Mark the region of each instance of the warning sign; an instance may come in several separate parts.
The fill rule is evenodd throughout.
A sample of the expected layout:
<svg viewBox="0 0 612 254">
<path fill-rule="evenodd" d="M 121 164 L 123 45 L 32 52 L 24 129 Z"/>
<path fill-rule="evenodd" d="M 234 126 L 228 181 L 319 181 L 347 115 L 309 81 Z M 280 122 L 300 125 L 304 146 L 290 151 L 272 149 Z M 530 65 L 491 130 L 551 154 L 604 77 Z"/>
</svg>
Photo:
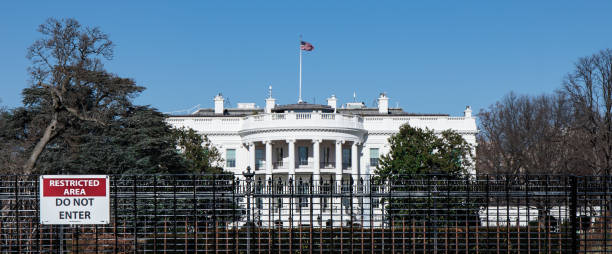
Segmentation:
<svg viewBox="0 0 612 254">
<path fill-rule="evenodd" d="M 41 224 L 108 224 L 110 220 L 109 177 L 105 175 L 44 175 L 40 177 L 40 220 Z"/>
</svg>

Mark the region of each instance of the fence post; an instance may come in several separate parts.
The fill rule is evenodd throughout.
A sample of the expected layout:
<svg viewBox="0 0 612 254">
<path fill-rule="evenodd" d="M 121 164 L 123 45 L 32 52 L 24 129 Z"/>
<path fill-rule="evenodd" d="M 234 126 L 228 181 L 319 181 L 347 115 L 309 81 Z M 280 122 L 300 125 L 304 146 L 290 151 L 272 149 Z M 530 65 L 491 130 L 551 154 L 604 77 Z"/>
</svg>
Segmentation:
<svg viewBox="0 0 612 254">
<path fill-rule="evenodd" d="M 133 252 L 136 253 L 138 252 L 138 234 L 137 230 L 138 226 L 137 221 L 138 223 L 138 219 L 137 198 L 137 182 L 136 175 L 134 175 L 133 178 L 133 217 L 134 221 L 133 222 L 134 244 L 134 248 Z"/>
<path fill-rule="evenodd" d="M 18 249 L 20 253 L 22 252 L 21 247 L 21 239 L 19 211 L 20 202 L 19 198 L 18 175 L 15 175 L 14 182 L 14 187 L 15 207 L 14 211 L 15 213 L 15 221 L 16 225 L 17 241 Z"/>
<path fill-rule="evenodd" d="M 570 178 L 571 197 L 570 212 L 571 230 L 572 230 L 571 234 L 571 238 L 572 242 L 571 241 L 572 249 L 572 253 L 577 253 L 578 249 L 578 238 L 577 231 L 578 227 L 577 222 L 577 177 L 573 174 Z"/>
<path fill-rule="evenodd" d="M 251 172 L 251 170 L 250 166 L 247 166 L 246 170 L 248 171 L 242 173 L 245 178 L 246 184 L 247 184 L 245 194 L 247 198 L 247 244 L 246 248 L 247 254 L 250 254 L 251 246 L 250 247 L 251 231 L 251 227 L 253 227 L 253 223 L 252 223 L 250 214 L 251 212 L 251 197 L 252 193 L 251 184 L 253 180 L 254 172 Z"/>
<path fill-rule="evenodd" d="M 198 221 L 199 219 L 197 213 L 197 202 L 196 191 L 197 187 L 196 182 L 196 174 L 192 174 L 192 207 L 193 229 L 193 244 L 194 248 L 193 251 L 197 252 L 197 247 Z M 213 175 L 213 199 L 212 203 L 213 209 L 213 219 L 214 217 L 214 212 L 215 214 L 214 205 L 215 207 L 214 198 L 215 194 L 214 191 L 214 173 Z M 188 245 L 185 245 L 186 249 L 189 249 Z M 187 238 L 186 234 L 188 234 L 186 232 L 185 237 L 186 238 Z M 208 224 L 205 226 L 208 227 Z M 208 237 L 207 235 L 206 238 Z"/>
<path fill-rule="evenodd" d="M 236 189 L 238 185 L 239 187 L 239 181 L 238 177 L 236 177 L 232 176 L 232 187 L 231 185 L 232 191 L 232 200 L 231 204 L 232 208 L 232 222 L 234 230 L 233 230 L 235 245 L 236 243 L 235 249 L 236 253 L 239 253 L 239 245 L 240 245 L 239 241 L 238 220 L 236 216 L 237 211 L 239 208 L 239 206 L 236 206 L 236 194 L 237 190 Z"/>
<path fill-rule="evenodd" d="M 114 226 L 113 224 L 114 230 L 114 240 L 115 238 L 113 252 L 116 254 L 118 251 L 118 236 L 117 225 L 117 221 L 119 217 L 117 212 L 118 210 L 118 189 L 117 185 L 118 179 L 115 179 L 111 182 L 113 182 L 114 190 L 114 208 L 113 206 L 114 214 Z"/>
</svg>

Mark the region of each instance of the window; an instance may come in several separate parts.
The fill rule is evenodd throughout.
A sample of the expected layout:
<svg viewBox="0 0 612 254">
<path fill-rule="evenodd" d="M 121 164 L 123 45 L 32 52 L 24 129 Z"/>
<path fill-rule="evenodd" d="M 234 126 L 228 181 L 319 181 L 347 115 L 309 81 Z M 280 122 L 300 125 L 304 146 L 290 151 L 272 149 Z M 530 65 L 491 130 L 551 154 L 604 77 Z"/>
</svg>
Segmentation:
<svg viewBox="0 0 612 254">
<path fill-rule="evenodd" d="M 377 148 L 371 148 L 370 151 L 370 166 L 374 166 L 372 167 L 378 166 L 379 154 L 379 149 Z"/>
<path fill-rule="evenodd" d="M 297 210 L 301 210 L 302 207 L 308 207 L 308 201 L 309 203 L 308 197 L 306 197 L 309 192 L 309 186 L 308 182 L 304 182 L 301 177 L 300 179 L 299 177 L 298 186 L 298 190 L 297 194 L 300 196 L 297 200 L 299 204 L 297 208 L 299 209 Z"/>
<path fill-rule="evenodd" d="M 323 161 L 325 164 L 329 164 L 331 163 L 330 158 L 330 149 L 329 147 L 325 147 L 323 150 L 324 154 L 323 155 Z"/>
<path fill-rule="evenodd" d="M 321 188 L 321 194 L 330 194 L 332 186 L 331 185 L 331 179 L 328 181 L 326 181 L 322 183 Z M 326 195 L 320 199 L 321 201 L 321 207 L 322 211 L 327 211 L 329 207 L 329 199 L 327 196 L 329 195 Z"/>
<path fill-rule="evenodd" d="M 351 165 L 351 150 L 347 148 L 343 148 L 345 149 L 342 149 L 342 165 L 343 169 L 346 169 L 350 167 Z"/>
<path fill-rule="evenodd" d="M 261 194 L 263 193 L 263 189 L 264 187 L 263 182 L 261 178 L 258 178 L 257 185 L 256 183 L 255 193 L 257 194 Z M 258 209 L 262 209 L 263 207 L 263 202 L 262 198 L 256 198 L 256 208 Z"/>
<path fill-rule="evenodd" d="M 283 156 L 284 158 L 283 148 L 281 147 L 277 148 L 276 149 L 276 160 L 274 162 L 274 168 L 278 168 L 283 166 Z"/>
<path fill-rule="evenodd" d="M 256 161 L 255 170 L 257 170 L 261 169 L 265 167 L 265 153 L 263 149 L 257 149 L 255 150 L 256 156 Z"/>
<path fill-rule="evenodd" d="M 298 154 L 299 158 L 299 165 L 308 165 L 308 147 L 301 146 L 297 149 L 299 149 Z"/>
<path fill-rule="evenodd" d="M 226 166 L 230 168 L 232 168 L 236 167 L 236 150 L 234 149 L 227 149 L 226 152 Z"/>
</svg>

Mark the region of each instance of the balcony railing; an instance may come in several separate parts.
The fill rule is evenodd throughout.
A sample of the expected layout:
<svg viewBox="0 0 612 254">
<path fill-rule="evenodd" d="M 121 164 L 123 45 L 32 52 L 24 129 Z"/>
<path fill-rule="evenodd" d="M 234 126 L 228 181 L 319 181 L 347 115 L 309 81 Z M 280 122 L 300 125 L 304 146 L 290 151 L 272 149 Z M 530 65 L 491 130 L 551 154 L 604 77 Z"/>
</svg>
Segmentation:
<svg viewBox="0 0 612 254">
<path fill-rule="evenodd" d="M 333 113 L 292 113 L 274 113 L 248 116 L 244 118 L 242 129 L 248 130 L 249 129 L 287 127 L 327 127 L 350 128 L 363 128 L 363 121 L 362 117 L 353 115 Z"/>
<path fill-rule="evenodd" d="M 345 162 L 343 162 L 342 165 L 342 169 L 351 169 L 351 163 Z"/>
<path fill-rule="evenodd" d="M 283 161 L 276 161 L 274 162 L 273 163 L 273 167 L 274 169 L 283 168 L 284 164 Z"/>
<path fill-rule="evenodd" d="M 320 163 L 320 168 L 322 169 L 335 168 L 335 162 L 333 161 L 323 161 L 321 162 Z"/>
</svg>

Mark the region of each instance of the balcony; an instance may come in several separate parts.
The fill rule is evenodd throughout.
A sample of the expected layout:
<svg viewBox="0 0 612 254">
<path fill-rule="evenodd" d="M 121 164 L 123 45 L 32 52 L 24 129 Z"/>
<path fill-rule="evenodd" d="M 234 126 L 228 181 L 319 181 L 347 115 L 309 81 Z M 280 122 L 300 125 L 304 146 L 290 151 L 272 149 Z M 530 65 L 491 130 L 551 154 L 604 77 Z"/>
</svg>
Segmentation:
<svg viewBox="0 0 612 254">
<path fill-rule="evenodd" d="M 334 161 L 323 161 L 319 162 L 319 168 L 325 169 L 332 168 L 336 168 L 336 162 Z"/>
<path fill-rule="evenodd" d="M 310 113 L 276 113 L 266 114 L 247 116 L 242 123 L 242 130 L 265 129 L 300 128 L 338 128 L 359 129 L 363 129 L 363 120 L 360 116 L 332 113 L 320 113 L 316 112 Z"/>
<path fill-rule="evenodd" d="M 276 161 L 274 162 L 273 163 L 273 168 L 276 169 L 284 168 L 284 162 L 282 161 Z"/>
<path fill-rule="evenodd" d="M 342 169 L 344 170 L 351 169 L 351 163 L 349 162 L 343 162 L 342 165 Z"/>
</svg>

